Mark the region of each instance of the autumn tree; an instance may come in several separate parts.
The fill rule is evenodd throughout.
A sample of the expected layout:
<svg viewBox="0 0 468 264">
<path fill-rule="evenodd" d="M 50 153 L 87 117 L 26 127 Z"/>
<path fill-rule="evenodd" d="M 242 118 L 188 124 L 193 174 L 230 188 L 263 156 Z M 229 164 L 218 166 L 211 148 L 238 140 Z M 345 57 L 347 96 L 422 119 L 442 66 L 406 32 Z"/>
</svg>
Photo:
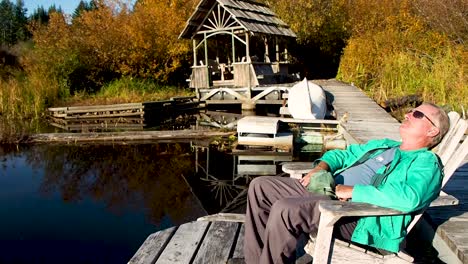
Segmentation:
<svg viewBox="0 0 468 264">
<path fill-rule="evenodd" d="M 34 32 L 36 47 L 41 58 L 54 68 L 71 88 L 71 92 L 82 90 L 95 91 L 105 83 L 113 79 L 123 76 L 152 79 L 162 83 L 175 82 L 182 82 L 186 79 L 174 77 L 183 70 L 188 71 L 189 67 L 182 68 L 190 53 L 188 42 L 178 40 L 178 36 L 194 6 L 194 0 L 176 1 L 160 1 L 152 0 L 138 1 L 132 9 L 126 1 L 94 1 L 96 8 L 82 13 L 74 19 L 72 24 L 67 24 L 63 15 L 57 14 L 46 27 L 37 28 Z M 41 57 L 51 53 L 55 53 L 46 57 Z"/>
</svg>

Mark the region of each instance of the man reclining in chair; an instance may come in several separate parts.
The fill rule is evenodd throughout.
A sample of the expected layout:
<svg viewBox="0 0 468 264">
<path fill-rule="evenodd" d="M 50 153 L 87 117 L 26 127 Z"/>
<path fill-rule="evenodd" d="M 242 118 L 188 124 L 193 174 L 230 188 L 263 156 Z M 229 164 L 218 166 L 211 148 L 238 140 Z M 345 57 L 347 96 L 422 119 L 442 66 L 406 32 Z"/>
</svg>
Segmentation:
<svg viewBox="0 0 468 264">
<path fill-rule="evenodd" d="M 333 174 L 337 185 L 335 192 L 338 199 L 356 202 L 363 202 L 407 212 L 407 215 L 356 218 L 351 217 L 343 218 L 335 224 L 334 237 L 398 253 L 400 243 L 406 234 L 406 229 L 413 217 L 410 213 L 426 207 L 438 196 L 443 176 L 442 165 L 436 155 L 430 149 L 439 143 L 449 128 L 449 120 L 447 114 L 439 107 L 433 104 L 425 103 L 407 113 L 400 127 L 401 143 L 389 139 L 373 140 L 361 145 L 351 145 L 345 150 L 333 150 L 325 153 L 316 167 L 300 180 L 286 177 L 257 177 L 249 185 L 245 228 L 244 253 L 246 263 L 294 263 L 296 246 L 299 235 L 317 232 L 320 214 L 318 206 L 320 200 L 331 199 L 327 196 L 308 192 L 306 187 L 316 171 L 325 170 Z"/>
</svg>

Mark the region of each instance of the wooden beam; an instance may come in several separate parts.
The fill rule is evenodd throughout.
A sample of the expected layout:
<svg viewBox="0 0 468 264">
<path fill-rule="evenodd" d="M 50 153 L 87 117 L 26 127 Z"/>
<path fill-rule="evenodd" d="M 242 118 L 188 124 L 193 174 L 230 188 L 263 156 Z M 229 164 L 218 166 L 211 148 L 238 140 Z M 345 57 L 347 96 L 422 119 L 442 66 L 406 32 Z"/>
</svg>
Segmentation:
<svg viewBox="0 0 468 264">
<path fill-rule="evenodd" d="M 113 143 L 118 142 L 130 142 L 151 141 L 184 140 L 210 138 L 220 136 L 227 136 L 236 134 L 233 132 L 198 131 L 191 130 L 181 130 L 177 131 L 143 131 L 121 132 L 111 132 L 89 133 L 56 133 L 34 134 L 23 140 L 22 143 L 49 143 L 53 142 L 58 143 L 78 143 L 101 142 L 109 142 Z"/>
</svg>

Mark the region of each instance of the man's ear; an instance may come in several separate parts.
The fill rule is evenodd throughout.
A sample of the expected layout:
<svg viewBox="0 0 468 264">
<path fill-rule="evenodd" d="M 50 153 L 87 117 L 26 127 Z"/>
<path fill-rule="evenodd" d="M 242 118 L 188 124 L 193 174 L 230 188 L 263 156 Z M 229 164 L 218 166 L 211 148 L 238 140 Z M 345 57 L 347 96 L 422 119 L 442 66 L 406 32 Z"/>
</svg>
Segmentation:
<svg viewBox="0 0 468 264">
<path fill-rule="evenodd" d="M 439 128 L 435 127 L 433 127 L 428 131 L 428 135 L 432 137 L 433 137 L 437 136 L 440 132 Z"/>
</svg>

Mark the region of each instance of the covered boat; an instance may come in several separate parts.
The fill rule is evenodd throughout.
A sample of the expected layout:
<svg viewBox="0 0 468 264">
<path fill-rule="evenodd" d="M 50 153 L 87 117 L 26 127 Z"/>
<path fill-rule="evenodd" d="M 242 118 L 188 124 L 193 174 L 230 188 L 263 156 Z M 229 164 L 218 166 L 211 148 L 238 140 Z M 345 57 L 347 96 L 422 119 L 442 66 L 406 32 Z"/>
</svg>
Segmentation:
<svg viewBox="0 0 468 264">
<path fill-rule="evenodd" d="M 289 91 L 288 100 L 288 108 L 289 112 L 293 118 L 300 119 L 323 119 L 325 116 L 327 111 L 326 100 L 326 96 L 324 90 L 318 85 L 311 82 L 304 78 L 303 81 L 299 82 L 292 87 Z"/>
</svg>

